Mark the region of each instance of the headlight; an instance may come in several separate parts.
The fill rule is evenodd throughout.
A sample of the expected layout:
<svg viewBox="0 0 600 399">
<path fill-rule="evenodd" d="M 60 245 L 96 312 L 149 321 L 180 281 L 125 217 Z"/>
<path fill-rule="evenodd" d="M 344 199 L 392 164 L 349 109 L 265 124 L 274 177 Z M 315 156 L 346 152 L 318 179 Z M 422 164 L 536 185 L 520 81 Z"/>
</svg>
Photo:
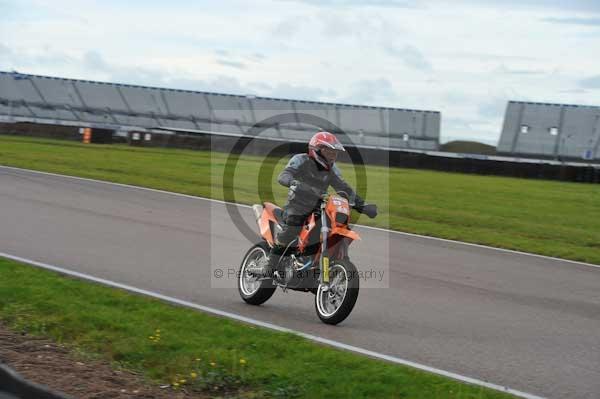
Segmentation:
<svg viewBox="0 0 600 399">
<path fill-rule="evenodd" d="M 336 218 L 335 216 L 336 223 L 342 224 L 346 224 L 348 220 L 348 215 L 341 213 L 337 212 L 339 213 L 336 213 Z"/>
</svg>

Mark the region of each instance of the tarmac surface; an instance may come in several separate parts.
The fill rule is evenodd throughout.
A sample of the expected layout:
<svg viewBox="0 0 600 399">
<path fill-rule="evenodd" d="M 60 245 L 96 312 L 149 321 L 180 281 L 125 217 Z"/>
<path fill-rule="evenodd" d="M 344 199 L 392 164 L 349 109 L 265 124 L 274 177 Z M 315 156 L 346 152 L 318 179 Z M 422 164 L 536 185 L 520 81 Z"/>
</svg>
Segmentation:
<svg viewBox="0 0 600 399">
<path fill-rule="evenodd" d="M 314 312 L 314 295 L 280 290 L 263 306 L 255 307 L 244 304 L 236 290 L 236 271 L 245 253 L 258 237 L 245 237 L 233 221 L 246 222 L 249 229 L 256 229 L 251 208 L 233 206 L 241 213 L 241 219 L 232 214 L 223 203 L 207 200 L 0 167 L 0 252 L 54 265 L 263 321 L 549 398 L 600 399 L 600 268 L 564 261 L 361 227 L 354 228 L 363 238 L 351 246 L 350 256 L 361 271 L 361 290 L 356 307 L 348 319 L 337 327 L 322 324 Z"/>
</svg>

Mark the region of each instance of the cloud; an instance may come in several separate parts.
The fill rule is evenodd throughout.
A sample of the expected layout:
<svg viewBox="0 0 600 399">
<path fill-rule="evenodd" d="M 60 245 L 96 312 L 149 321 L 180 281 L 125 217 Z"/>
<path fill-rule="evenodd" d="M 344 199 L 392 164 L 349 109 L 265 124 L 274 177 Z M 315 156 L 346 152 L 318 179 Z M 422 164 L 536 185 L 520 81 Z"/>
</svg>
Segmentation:
<svg viewBox="0 0 600 399">
<path fill-rule="evenodd" d="M 349 18 L 327 12 L 323 12 L 317 17 L 321 25 L 321 30 L 323 34 L 329 37 L 345 37 L 354 36 L 358 33 L 357 26 L 361 26 L 361 30 L 364 25 L 363 21 L 358 18 Z"/>
<path fill-rule="evenodd" d="M 596 17 L 590 18 L 580 18 L 576 17 L 564 18 L 551 18 L 550 17 L 542 19 L 542 21 L 551 23 L 566 24 L 580 25 L 589 26 L 600 26 L 600 18 Z"/>
<path fill-rule="evenodd" d="M 459 104 L 463 105 L 466 104 L 473 104 L 473 98 L 466 93 L 458 90 L 449 90 L 444 93 L 441 98 L 442 98 L 444 102 L 454 104 L 454 105 Z"/>
<path fill-rule="evenodd" d="M 21 70 L 25 68 L 36 68 L 40 66 L 51 67 L 57 67 L 69 65 L 76 61 L 73 57 L 61 51 L 57 51 L 48 45 L 42 48 L 29 49 L 25 50 L 12 48 L 0 43 L 0 68 L 5 69 L 16 69 Z"/>
<path fill-rule="evenodd" d="M 466 130 L 464 131 L 472 130 L 472 123 L 476 122 L 474 121 L 476 120 L 471 119 L 455 117 L 444 117 L 444 125 L 452 127 L 456 129 Z"/>
<path fill-rule="evenodd" d="M 0 0 L 0 20 L 8 20 L 12 19 L 15 15 L 16 8 L 15 5 L 10 2 L 2 0 Z"/>
<path fill-rule="evenodd" d="M 588 93 L 588 91 L 584 89 L 580 88 L 575 88 L 577 89 L 568 89 L 559 91 L 559 93 L 568 94 L 584 94 Z"/>
<path fill-rule="evenodd" d="M 100 53 L 96 51 L 89 51 L 84 54 L 83 59 L 83 63 L 84 67 L 91 70 L 100 71 L 108 71 L 109 67 L 106 62 L 102 57 Z"/>
<path fill-rule="evenodd" d="M 485 118 L 499 118 L 503 117 L 508 102 L 508 98 L 495 98 L 481 104 L 478 108 L 478 114 Z"/>
<path fill-rule="evenodd" d="M 386 44 L 385 49 L 387 53 L 399 59 L 408 67 L 427 72 L 432 71 L 433 67 L 431 63 L 430 63 L 419 49 L 411 45 L 407 45 L 400 49 L 396 48 L 393 44 Z"/>
<path fill-rule="evenodd" d="M 567 2 L 563 0 L 457 0 L 452 4 L 501 9 L 505 9 L 514 10 L 515 8 L 526 9 L 551 9 L 565 11 L 569 11 L 600 12 L 600 3 L 596 0 L 571 0 Z M 436 0 L 328 0 L 284 0 L 320 7 L 352 7 L 356 8 L 361 7 L 397 8 L 422 9 L 433 9 L 440 5 L 446 6 L 448 1 Z"/>
<path fill-rule="evenodd" d="M 398 95 L 394 90 L 392 83 L 387 78 L 377 78 L 379 79 L 361 80 L 353 84 L 352 90 L 351 94 L 341 99 L 342 102 L 365 105 L 372 104 L 390 103 L 398 99 Z"/>
<path fill-rule="evenodd" d="M 0 56 L 8 56 L 12 54 L 12 52 L 10 48 L 6 46 L 1 43 L 0 44 Z"/>
<path fill-rule="evenodd" d="M 222 65 L 239 69 L 243 69 L 248 68 L 246 64 L 240 61 L 231 58 L 241 58 L 252 63 L 262 62 L 267 58 L 264 54 L 260 52 L 256 52 L 248 53 L 244 54 L 240 52 L 233 54 L 231 52 L 224 49 L 215 49 L 214 52 L 216 56 L 216 62 Z"/>
<path fill-rule="evenodd" d="M 236 76 L 216 75 L 208 79 L 195 79 L 191 77 L 182 77 L 179 72 L 158 68 L 152 68 L 144 66 L 124 66 L 110 63 L 97 51 L 88 51 L 78 58 L 66 58 L 63 53 L 47 51 L 43 56 L 22 54 L 17 65 L 31 65 L 40 66 L 39 62 L 63 62 L 61 66 L 65 66 L 67 62 L 78 68 L 79 72 L 56 76 L 69 78 L 81 74 L 85 79 L 158 87 L 244 95 L 251 94 L 269 97 L 310 100 L 324 100 L 335 98 L 338 94 L 333 90 L 320 87 L 287 83 L 267 83 L 260 81 L 241 82 Z M 4 52 L 11 54 L 12 50 L 0 43 L 0 55 Z M 238 63 L 234 61 L 221 60 L 221 64 L 237 67 Z M 0 63 L 3 68 L 13 68 L 11 64 L 6 66 Z M 23 73 L 30 73 L 26 70 L 19 69 Z"/>
<path fill-rule="evenodd" d="M 310 23 L 310 17 L 295 16 L 291 17 L 285 18 L 277 23 L 271 30 L 271 35 L 276 38 L 283 39 L 289 39 L 296 35 L 300 31 L 302 24 L 298 23 L 299 20 L 303 20 L 305 24 Z"/>
<path fill-rule="evenodd" d="M 21 66 L 14 62 L 14 57 L 11 49 L 0 42 L 0 70 L 9 70 L 17 69 Z"/>
<path fill-rule="evenodd" d="M 94 77 L 91 79 L 107 80 L 111 82 L 120 83 L 135 84 L 151 86 L 162 86 L 165 82 L 165 74 L 158 70 L 144 66 L 138 66 L 134 65 L 128 66 L 115 65 L 107 62 L 99 51 L 92 50 L 87 52 L 82 55 L 81 59 L 72 61 L 85 71 L 87 76 L 90 74 Z"/>
<path fill-rule="evenodd" d="M 452 59 L 470 60 L 483 61 L 538 61 L 539 59 L 535 57 L 525 56 L 519 56 L 504 54 L 485 53 L 467 52 L 450 52 L 446 53 L 441 53 L 442 56 Z"/>
<path fill-rule="evenodd" d="M 600 12 L 600 3 L 596 0 L 572 0 L 568 1 L 560 0 L 460 0 L 456 2 L 476 6 L 484 6 L 497 9 L 503 8 L 506 9 L 513 9 L 517 8 L 526 9 L 552 9 L 564 11 L 573 11 L 575 10 L 589 12 Z M 440 0 L 434 0 L 433 3 L 437 2 L 440 3 Z"/>
<path fill-rule="evenodd" d="M 579 83 L 581 87 L 589 89 L 600 89 L 600 75 L 596 75 L 582 80 Z"/>
<path fill-rule="evenodd" d="M 236 61 L 223 59 L 217 59 L 216 62 L 221 65 L 238 69 L 244 69 L 247 67 L 244 63 Z"/>
<path fill-rule="evenodd" d="M 378 12 L 364 11 L 363 10 L 350 12 L 332 12 L 328 9 L 326 10 L 321 10 L 308 19 L 314 24 L 311 28 L 313 32 L 321 33 L 320 37 L 325 36 L 332 39 L 343 40 L 354 49 L 357 45 L 366 46 L 370 48 L 375 46 L 380 47 L 382 43 L 389 43 L 391 38 L 405 35 L 406 31 L 392 18 L 382 15 Z"/>
<path fill-rule="evenodd" d="M 503 64 L 496 68 L 495 72 L 504 74 L 515 75 L 539 75 L 544 74 L 547 72 L 543 70 L 525 69 L 514 69 L 510 68 Z"/>
<path fill-rule="evenodd" d="M 411 0 L 333 0 L 285 0 L 288 1 L 307 4 L 312 6 L 325 7 L 372 7 L 395 8 L 414 8 L 419 6 L 421 2 L 417 0 L 409 1 Z"/>
<path fill-rule="evenodd" d="M 262 53 L 258 52 L 256 52 L 247 57 L 255 61 L 262 61 L 266 60 L 267 56 Z"/>
</svg>

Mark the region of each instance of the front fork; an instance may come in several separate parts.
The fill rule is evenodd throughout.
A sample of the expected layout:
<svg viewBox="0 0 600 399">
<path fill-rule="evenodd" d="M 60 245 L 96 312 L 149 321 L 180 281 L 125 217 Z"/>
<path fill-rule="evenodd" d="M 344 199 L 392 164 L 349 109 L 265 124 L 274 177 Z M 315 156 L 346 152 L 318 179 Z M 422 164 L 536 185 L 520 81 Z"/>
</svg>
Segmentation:
<svg viewBox="0 0 600 399">
<path fill-rule="evenodd" d="M 329 287 L 329 259 L 327 245 L 327 241 L 328 235 L 330 230 L 327 223 L 327 218 L 325 210 L 326 204 L 324 200 L 321 204 L 321 227 L 322 241 L 320 255 L 320 283 L 324 286 L 323 288 L 326 292 Z"/>
</svg>

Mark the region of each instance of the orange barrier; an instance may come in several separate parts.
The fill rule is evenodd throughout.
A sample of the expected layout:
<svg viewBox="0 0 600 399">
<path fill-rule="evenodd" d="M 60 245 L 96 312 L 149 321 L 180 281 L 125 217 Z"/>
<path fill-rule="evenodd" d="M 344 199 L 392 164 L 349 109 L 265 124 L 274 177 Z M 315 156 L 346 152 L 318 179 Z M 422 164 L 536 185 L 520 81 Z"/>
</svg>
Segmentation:
<svg viewBox="0 0 600 399">
<path fill-rule="evenodd" d="M 90 128 L 84 128 L 83 131 L 83 143 L 85 144 L 89 144 L 91 143 L 92 135 L 92 129 Z"/>
</svg>

